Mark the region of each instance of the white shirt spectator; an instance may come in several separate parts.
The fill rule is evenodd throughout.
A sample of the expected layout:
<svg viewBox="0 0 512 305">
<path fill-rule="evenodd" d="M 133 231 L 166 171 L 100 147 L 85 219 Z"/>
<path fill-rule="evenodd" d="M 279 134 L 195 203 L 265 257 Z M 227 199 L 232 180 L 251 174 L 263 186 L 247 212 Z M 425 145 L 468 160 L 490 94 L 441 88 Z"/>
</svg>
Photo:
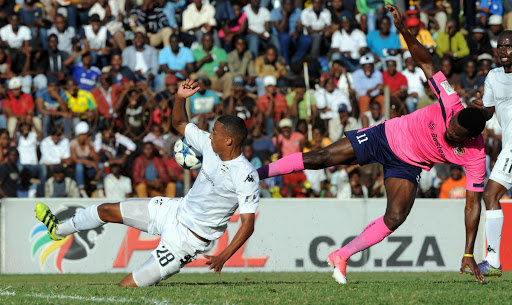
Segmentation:
<svg viewBox="0 0 512 305">
<path fill-rule="evenodd" d="M 362 31 L 358 29 L 354 29 L 349 35 L 345 30 L 337 31 L 332 35 L 331 48 L 334 49 L 339 49 L 340 52 L 350 52 L 351 58 L 356 59 L 360 58 L 359 50 L 364 47 L 367 47 L 367 43 L 366 36 Z"/>
<path fill-rule="evenodd" d="M 23 25 L 20 25 L 17 33 L 14 33 L 12 29 L 12 25 L 8 24 L 0 29 L 0 37 L 2 41 L 7 42 L 10 48 L 17 49 L 22 48 L 24 41 L 28 41 L 32 39 L 31 32 L 29 28 Z"/>
<path fill-rule="evenodd" d="M 101 21 L 105 18 L 106 12 L 105 8 L 99 3 L 97 1 L 90 9 L 88 13 L 89 18 L 90 17 L 94 14 L 98 14 Z M 109 0 L 108 3 L 109 8 L 110 6 L 111 15 L 116 21 L 120 12 L 120 8 L 119 4 L 117 0 Z"/>
<path fill-rule="evenodd" d="M 41 142 L 40 148 L 41 154 L 41 158 L 40 163 L 44 164 L 51 165 L 61 164 L 61 159 L 66 159 L 70 157 L 70 144 L 68 138 L 61 138 L 57 144 L 53 140 L 50 135 Z"/>
<path fill-rule="evenodd" d="M 72 53 L 73 41 L 74 38 L 76 38 L 76 32 L 74 28 L 72 27 L 68 27 L 64 32 L 60 33 L 54 25 L 48 32 L 48 36 L 52 35 L 50 34 L 55 34 L 58 38 L 58 49 L 62 51 L 64 51 L 70 54 Z"/>
<path fill-rule="evenodd" d="M 136 51 L 136 55 L 135 62 L 136 62 L 135 66 L 134 71 L 140 71 L 144 74 L 146 74 L 147 73 L 149 69 L 142 52 L 140 52 Z"/>
<path fill-rule="evenodd" d="M 215 26 L 216 22 L 214 17 L 215 15 L 215 9 L 211 4 L 203 3 L 200 12 L 194 3 L 190 3 L 187 7 L 183 13 L 182 18 L 182 29 L 186 32 L 192 29 L 202 25 L 207 24 L 211 26 Z"/>
<path fill-rule="evenodd" d="M 96 152 L 98 152 L 102 149 L 103 149 L 111 153 L 113 157 L 117 157 L 117 149 L 119 145 L 123 145 L 126 149 L 132 152 L 136 151 L 136 144 L 129 138 L 119 133 L 115 133 L 115 140 L 114 147 L 108 145 L 102 142 L 102 137 L 101 133 L 97 133 L 94 139 L 94 148 Z"/>
<path fill-rule="evenodd" d="M 418 98 L 421 98 L 425 93 L 424 85 L 423 84 L 427 81 L 426 77 L 424 73 L 419 67 L 415 67 L 415 68 L 414 72 L 409 71 L 406 67 L 401 73 L 406 77 L 408 85 L 408 94 L 416 93 L 418 94 Z"/>
<path fill-rule="evenodd" d="M 101 26 L 98 32 L 99 33 L 95 33 L 92 28 L 92 25 L 86 25 L 82 27 L 81 38 L 85 38 L 89 44 L 89 48 L 92 49 L 102 49 L 106 47 L 107 39 L 111 38 L 111 34 L 105 26 Z"/>
<path fill-rule="evenodd" d="M 256 33 L 261 34 L 265 32 L 266 30 L 265 26 L 266 22 L 270 22 L 270 12 L 265 8 L 259 8 L 258 13 L 257 15 L 252 9 L 250 5 L 251 4 L 247 4 L 243 9 L 247 17 L 248 25 L 248 29 Z"/>
<path fill-rule="evenodd" d="M 314 93 L 316 101 L 316 105 L 320 112 L 320 119 L 331 119 L 335 118 L 339 116 L 338 110 L 341 104 L 345 104 L 349 113 L 351 112 L 351 105 L 349 100 L 346 95 L 342 93 L 339 89 L 335 88 L 333 92 L 329 92 L 322 88 Z M 324 112 L 321 111 L 326 108 L 330 108 L 330 111 Z"/>
<path fill-rule="evenodd" d="M 18 142 L 19 162 L 23 165 L 38 165 L 37 150 L 37 146 L 39 143 L 37 139 L 37 133 L 32 131 L 28 134 L 26 139 L 20 135 Z"/>
<path fill-rule="evenodd" d="M 361 127 L 362 125 L 362 117 L 365 116 L 368 118 L 368 124 L 369 127 L 377 125 L 385 121 L 384 117 L 385 116 L 381 114 L 377 119 L 374 119 L 372 115 L 370 110 L 368 110 L 361 115 L 360 122 Z"/>
<path fill-rule="evenodd" d="M 350 96 L 350 92 L 349 89 L 353 87 L 353 84 L 352 73 L 348 72 L 341 74 L 339 79 L 338 82 L 338 89 L 340 89 L 342 93 L 346 95 L 346 96 Z"/>
<path fill-rule="evenodd" d="M 301 20 L 303 27 L 310 27 L 314 30 L 319 30 L 323 29 L 327 26 L 330 26 L 332 22 L 331 18 L 331 14 L 329 10 L 324 7 L 318 16 L 314 11 L 312 7 L 304 9 L 301 13 Z M 307 34 L 307 30 L 304 28 L 304 34 Z"/>
<path fill-rule="evenodd" d="M 108 174 L 104 179 L 104 186 L 106 198 L 119 199 L 121 200 L 126 198 L 126 195 L 132 193 L 132 183 L 130 178 L 121 175 L 118 180 L 113 174 Z"/>
</svg>

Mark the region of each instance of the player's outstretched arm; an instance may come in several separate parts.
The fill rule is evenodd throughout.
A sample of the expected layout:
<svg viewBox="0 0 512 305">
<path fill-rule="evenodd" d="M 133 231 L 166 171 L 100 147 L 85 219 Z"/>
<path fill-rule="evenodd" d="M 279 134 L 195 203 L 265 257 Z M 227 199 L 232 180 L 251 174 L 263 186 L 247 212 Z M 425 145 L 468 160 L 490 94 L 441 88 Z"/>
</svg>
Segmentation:
<svg viewBox="0 0 512 305">
<path fill-rule="evenodd" d="M 172 125 L 181 135 L 185 136 L 185 128 L 189 121 L 185 105 L 185 99 L 195 94 L 200 88 L 197 82 L 190 79 L 187 79 L 180 84 L 176 97 L 172 114 Z"/>
<path fill-rule="evenodd" d="M 482 192 L 466 191 L 465 221 L 466 233 L 465 254 L 470 254 L 470 256 L 463 256 L 460 272 L 462 274 L 466 268 L 470 268 L 477 282 L 484 283 L 484 278 L 479 269 L 472 255 L 474 250 L 474 246 L 478 229 L 479 221 L 480 220 L 481 206 L 480 202 L 481 202 Z"/>
<path fill-rule="evenodd" d="M 433 64 L 433 60 L 430 54 L 427 50 L 408 30 L 405 26 L 403 22 L 402 17 L 397 7 L 393 5 L 386 1 L 386 6 L 387 10 L 391 12 L 393 17 L 394 24 L 397 29 L 402 35 L 406 43 L 413 58 L 421 69 L 422 69 L 428 80 L 436 73 L 436 71 Z"/>
<path fill-rule="evenodd" d="M 215 256 L 203 255 L 209 260 L 205 263 L 210 266 L 209 269 L 213 269 L 216 274 L 217 272 L 220 277 L 221 270 L 226 261 L 243 245 L 252 234 L 254 230 L 255 217 L 255 213 L 246 213 L 240 214 L 241 220 L 241 225 L 236 234 L 231 242 L 219 255 Z"/>
</svg>

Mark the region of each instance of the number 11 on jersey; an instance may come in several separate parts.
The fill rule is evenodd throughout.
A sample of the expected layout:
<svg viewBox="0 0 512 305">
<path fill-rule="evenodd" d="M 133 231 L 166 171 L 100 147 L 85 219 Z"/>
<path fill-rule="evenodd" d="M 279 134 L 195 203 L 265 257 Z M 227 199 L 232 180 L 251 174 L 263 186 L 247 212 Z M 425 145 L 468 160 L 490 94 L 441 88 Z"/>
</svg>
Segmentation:
<svg viewBox="0 0 512 305">
<path fill-rule="evenodd" d="M 362 134 L 357 136 L 356 137 L 358 141 L 360 145 L 361 144 L 369 139 L 368 138 L 366 135 L 367 134 Z"/>
</svg>

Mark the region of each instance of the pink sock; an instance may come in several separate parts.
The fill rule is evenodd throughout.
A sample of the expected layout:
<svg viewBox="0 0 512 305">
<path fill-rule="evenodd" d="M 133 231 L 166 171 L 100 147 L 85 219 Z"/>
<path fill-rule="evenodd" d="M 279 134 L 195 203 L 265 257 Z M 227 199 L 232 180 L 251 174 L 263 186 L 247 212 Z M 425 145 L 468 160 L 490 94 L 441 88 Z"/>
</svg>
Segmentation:
<svg viewBox="0 0 512 305">
<path fill-rule="evenodd" d="M 299 171 L 304 170 L 304 165 L 302 155 L 302 153 L 295 153 L 278 160 L 258 169 L 257 170 L 260 180 L 266 179 L 267 178 Z"/>
<path fill-rule="evenodd" d="M 382 241 L 382 240 L 393 232 L 386 226 L 383 220 L 383 216 L 368 224 L 361 234 L 354 239 L 345 246 L 337 251 L 337 254 L 348 260 L 352 255 L 356 253 L 364 250 Z"/>
</svg>

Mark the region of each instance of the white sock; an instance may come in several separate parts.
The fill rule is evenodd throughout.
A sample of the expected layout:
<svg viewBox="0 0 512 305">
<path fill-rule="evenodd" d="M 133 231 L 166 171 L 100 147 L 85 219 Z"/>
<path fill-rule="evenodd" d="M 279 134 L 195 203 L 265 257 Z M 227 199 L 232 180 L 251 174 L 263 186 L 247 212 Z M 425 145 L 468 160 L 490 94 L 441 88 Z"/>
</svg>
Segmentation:
<svg viewBox="0 0 512 305">
<path fill-rule="evenodd" d="M 500 210 L 486 210 L 486 227 L 487 249 L 488 253 L 486 259 L 490 265 L 496 268 L 500 266 L 500 246 L 502 230 L 504 219 L 503 212 L 500 208 Z"/>
<path fill-rule="evenodd" d="M 106 223 L 100 219 L 97 209 L 98 205 L 94 205 L 82 210 L 77 213 L 70 219 L 57 226 L 56 230 L 56 234 L 62 237 L 81 231 L 93 229 L 101 226 Z"/>
</svg>

